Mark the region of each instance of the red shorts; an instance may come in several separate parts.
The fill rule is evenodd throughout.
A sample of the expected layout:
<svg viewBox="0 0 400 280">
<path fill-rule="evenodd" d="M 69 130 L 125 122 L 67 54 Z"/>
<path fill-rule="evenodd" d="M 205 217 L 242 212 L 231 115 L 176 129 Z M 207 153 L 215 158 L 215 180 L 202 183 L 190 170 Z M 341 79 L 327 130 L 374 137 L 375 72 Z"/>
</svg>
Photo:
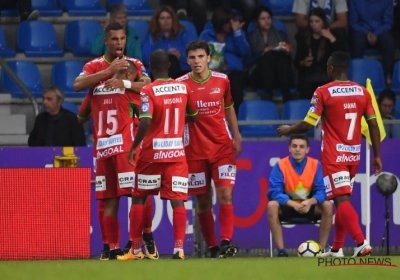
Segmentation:
<svg viewBox="0 0 400 280">
<path fill-rule="evenodd" d="M 351 195 L 355 176 L 359 165 L 322 165 L 322 171 L 324 175 L 324 182 L 327 199 L 329 200 L 333 199 L 338 196 L 347 194 Z"/>
<path fill-rule="evenodd" d="M 115 155 L 103 160 L 97 161 L 96 162 L 95 180 L 96 182 L 96 199 L 105 199 L 118 197 L 123 196 L 130 196 L 132 191 L 133 184 L 135 179 L 135 168 L 129 164 L 127 157 L 127 153 L 124 153 Z"/>
<path fill-rule="evenodd" d="M 226 186 L 230 187 L 234 187 L 235 183 L 236 175 L 236 160 L 233 154 L 211 160 L 206 159 L 194 160 L 188 160 L 189 172 L 189 195 L 199 195 L 207 193 L 211 190 L 211 179 L 213 180 L 216 188 Z"/>
<path fill-rule="evenodd" d="M 188 197 L 188 167 L 186 162 L 170 162 L 162 163 L 146 162 L 139 159 L 136 166 L 136 177 L 135 186 L 133 190 L 132 195 L 136 197 L 143 197 L 149 195 L 157 195 L 159 192 L 162 199 L 173 200 L 180 200 L 187 201 Z"/>
</svg>

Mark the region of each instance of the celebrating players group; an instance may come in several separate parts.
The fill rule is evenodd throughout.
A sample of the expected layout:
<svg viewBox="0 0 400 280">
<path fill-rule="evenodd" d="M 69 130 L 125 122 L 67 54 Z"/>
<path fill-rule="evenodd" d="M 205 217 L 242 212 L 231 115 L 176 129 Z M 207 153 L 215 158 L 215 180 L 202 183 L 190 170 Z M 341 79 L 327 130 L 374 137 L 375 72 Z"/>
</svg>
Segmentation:
<svg viewBox="0 0 400 280">
<path fill-rule="evenodd" d="M 151 231 L 152 219 L 152 199 L 147 196 L 160 194 L 161 198 L 169 200 L 173 209 L 174 259 L 186 259 L 183 250 L 186 222 L 186 211 L 184 204 L 190 194 L 196 197 L 196 209 L 202 234 L 213 258 L 234 256 L 239 249 L 231 243 L 234 228 L 232 196 L 236 175 L 236 158 L 241 154 L 241 139 L 227 75 L 209 69 L 210 49 L 206 41 L 192 41 L 186 46 L 187 61 L 192 71 L 176 79 L 168 78 L 169 54 L 162 50 L 153 51 L 150 58 L 150 70 L 153 77 L 152 83 L 144 66 L 139 60 L 124 56 L 126 40 L 125 30 L 117 23 L 110 23 L 105 30 L 105 42 L 108 48 L 106 54 L 87 63 L 73 85 L 76 91 L 90 89 L 80 109 L 78 117 L 81 123 L 93 118 L 94 156 L 96 160 L 95 177 L 99 219 L 104 246 L 100 260 L 114 259 L 125 260 L 159 259 L 159 254 Z M 132 205 L 130 211 L 130 239 L 124 250 L 120 249 L 118 214 L 120 196 L 132 196 Z M 214 183 L 219 204 L 220 242 L 216 238 L 211 203 L 211 179 Z M 282 127 L 277 131 L 281 135 L 297 132 L 298 128 Z M 321 112 L 317 110 L 313 116 L 309 114 L 307 123 L 312 124 L 310 120 Z"/>
</svg>

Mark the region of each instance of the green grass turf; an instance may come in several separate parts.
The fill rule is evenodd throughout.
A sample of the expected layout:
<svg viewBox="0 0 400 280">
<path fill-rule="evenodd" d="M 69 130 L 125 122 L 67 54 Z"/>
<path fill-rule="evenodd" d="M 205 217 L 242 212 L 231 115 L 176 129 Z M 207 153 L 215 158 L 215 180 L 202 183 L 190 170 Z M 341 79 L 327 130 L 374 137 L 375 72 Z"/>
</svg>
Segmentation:
<svg viewBox="0 0 400 280">
<path fill-rule="evenodd" d="M 398 279 L 400 272 L 400 256 L 390 257 L 392 263 L 399 267 L 357 266 L 325 267 L 322 263 L 319 267 L 317 258 L 242 258 L 220 259 L 189 259 L 184 261 L 167 259 L 161 259 L 157 261 L 146 260 L 140 261 L 129 261 L 125 262 L 117 261 L 82 260 L 48 261 L 8 261 L 0 262 L 0 280 L 24 280 L 31 279 L 50 280 L 83 279 L 88 280 L 92 279 L 97 280 L 125 279 L 140 280 L 152 279 L 157 280 L 162 279 L 189 280 L 200 279 L 204 280 L 223 279 L 232 280 L 239 279 L 243 280 L 262 279 L 289 279 L 293 280 L 312 279 L 332 279 L 336 280 L 345 279 L 382 279 Z"/>
</svg>

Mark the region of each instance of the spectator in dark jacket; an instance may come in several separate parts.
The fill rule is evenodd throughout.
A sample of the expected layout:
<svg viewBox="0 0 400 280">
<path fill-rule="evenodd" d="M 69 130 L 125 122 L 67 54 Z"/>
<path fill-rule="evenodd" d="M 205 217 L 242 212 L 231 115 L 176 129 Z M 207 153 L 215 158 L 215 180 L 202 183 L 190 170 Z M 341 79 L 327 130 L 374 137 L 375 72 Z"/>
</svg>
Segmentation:
<svg viewBox="0 0 400 280">
<path fill-rule="evenodd" d="M 249 54 L 251 50 L 244 31 L 242 29 L 245 23 L 236 18 L 231 9 L 225 6 L 221 6 L 214 11 L 211 21 L 212 25 L 210 26 L 201 33 L 199 38 L 209 43 L 211 51 L 211 60 L 209 64 L 210 69 L 222 72 L 228 75 L 231 85 L 231 92 L 236 113 L 238 115 L 238 109 L 243 99 L 243 91 L 245 88 L 247 73 L 243 71 L 243 58 Z"/>
<path fill-rule="evenodd" d="M 44 90 L 43 99 L 43 105 L 45 112 L 40 113 L 36 118 L 34 127 L 29 136 L 28 143 L 29 146 L 86 146 L 86 142 L 84 130 L 82 124 L 78 123 L 77 116 L 72 112 L 63 108 L 62 104 L 64 100 L 64 94 L 62 90 L 54 85 Z"/>
<path fill-rule="evenodd" d="M 272 12 L 268 7 L 260 6 L 256 9 L 254 19 L 256 27 L 254 31 L 249 34 L 249 41 L 252 52 L 252 64 L 256 65 L 250 70 L 250 83 L 257 88 L 262 87 L 264 91 L 264 93 L 261 99 L 272 100 L 272 92 L 276 84 L 279 86 L 282 92 L 283 100 L 285 102 L 291 98 L 290 93 L 292 73 L 292 64 L 290 52 L 291 48 L 285 41 L 285 34 L 281 34 L 273 25 L 272 20 Z"/>
<path fill-rule="evenodd" d="M 296 34 L 296 38 L 297 46 L 295 58 L 295 65 L 299 71 L 298 88 L 301 99 L 311 99 L 312 96 L 316 88 L 326 83 L 331 82 L 326 72 L 327 62 L 331 54 L 335 51 L 344 51 L 346 48 L 342 36 L 336 36 L 334 31 L 329 29 L 328 23 L 326 18 L 325 11 L 321 8 L 315 8 L 310 12 L 309 23 L 305 31 L 301 30 Z"/>
<path fill-rule="evenodd" d="M 349 21 L 351 41 L 352 58 L 363 58 L 365 49 L 368 47 L 376 48 L 382 51 L 382 64 L 387 84 L 391 85 L 391 78 L 394 64 L 395 52 L 395 45 L 393 36 L 390 32 L 393 25 L 393 17 L 394 15 L 393 0 L 349 0 Z"/>
</svg>

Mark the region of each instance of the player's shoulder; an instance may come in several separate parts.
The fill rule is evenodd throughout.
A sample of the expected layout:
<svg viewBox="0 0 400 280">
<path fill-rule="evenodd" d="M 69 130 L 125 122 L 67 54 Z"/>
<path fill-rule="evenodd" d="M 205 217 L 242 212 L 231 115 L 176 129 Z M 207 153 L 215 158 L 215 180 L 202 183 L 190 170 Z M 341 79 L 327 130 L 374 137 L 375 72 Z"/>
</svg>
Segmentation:
<svg viewBox="0 0 400 280">
<path fill-rule="evenodd" d="M 93 59 L 85 63 L 85 64 L 83 68 L 85 70 L 93 69 L 91 70 L 97 69 L 103 67 L 102 65 L 105 63 L 105 59 L 101 56 Z M 81 73 L 81 75 L 83 74 L 85 73 Z M 84 70 L 83 72 L 85 72 Z"/>
<path fill-rule="evenodd" d="M 211 76 L 217 78 L 226 79 L 227 81 L 228 77 L 226 74 L 219 72 L 215 71 L 211 71 Z"/>
<path fill-rule="evenodd" d="M 317 88 L 317 92 L 318 91 L 325 93 L 333 97 L 348 96 L 364 95 L 364 92 L 366 92 L 366 89 L 362 86 L 354 82 L 350 81 L 335 81 L 328 83 Z"/>
<path fill-rule="evenodd" d="M 181 82 L 188 80 L 189 80 L 190 76 L 189 78 L 189 73 L 188 73 L 184 74 L 185 75 L 179 77 L 175 79 L 176 81 Z"/>
<path fill-rule="evenodd" d="M 87 65 L 90 64 L 100 64 L 105 62 L 104 56 L 100 56 L 100 57 L 95 58 L 86 63 Z"/>
</svg>

